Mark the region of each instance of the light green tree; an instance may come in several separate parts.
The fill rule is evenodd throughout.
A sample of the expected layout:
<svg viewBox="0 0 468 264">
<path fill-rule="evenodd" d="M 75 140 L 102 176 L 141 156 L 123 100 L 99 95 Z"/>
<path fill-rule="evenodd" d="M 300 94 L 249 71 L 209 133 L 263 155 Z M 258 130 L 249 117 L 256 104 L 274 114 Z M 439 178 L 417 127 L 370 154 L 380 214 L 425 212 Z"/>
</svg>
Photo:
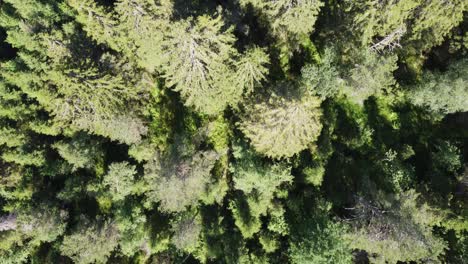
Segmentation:
<svg viewBox="0 0 468 264">
<path fill-rule="evenodd" d="M 96 4 L 95 0 L 78 1 L 74 0 L 67 0 L 68 5 L 77 13 L 76 20 L 83 25 L 84 29 L 91 38 L 100 44 L 106 45 L 112 49 L 122 53 L 137 66 L 142 67 L 150 72 L 154 72 L 156 68 L 161 62 L 161 44 L 165 32 L 170 29 L 168 24 L 173 11 L 172 6 L 172 1 L 166 0 L 157 1 L 139 0 L 125 0 L 117 1 L 113 9 L 108 9 Z"/>
<path fill-rule="evenodd" d="M 258 47 L 254 47 L 247 50 L 245 54 L 236 62 L 236 79 L 240 88 L 248 95 L 254 92 L 254 88 L 259 85 L 264 79 L 265 81 L 268 70 L 265 65 L 269 64 L 270 60 L 268 56 L 263 49 Z"/>
<path fill-rule="evenodd" d="M 232 33 L 232 29 L 225 30 L 221 16 L 214 18 L 204 16 L 179 22 L 174 24 L 162 43 L 164 60 L 162 67 L 167 86 L 173 86 L 175 90 L 180 92 L 187 104 L 206 114 L 217 114 L 230 104 L 237 103 L 242 94 L 242 87 L 235 86 L 235 72 L 232 66 L 232 59 L 237 53 L 233 46 L 235 39 Z"/>
<path fill-rule="evenodd" d="M 343 91 L 350 100 L 354 102 L 362 105 L 365 100 L 371 96 L 377 96 L 385 93 L 391 91 L 391 88 L 396 85 L 396 81 L 393 76 L 393 72 L 397 69 L 397 56 L 393 55 L 385 56 L 369 50 L 365 50 L 361 55 L 361 60 L 351 69 L 349 77 L 347 79 L 347 85 L 345 85 Z"/>
<path fill-rule="evenodd" d="M 358 198 L 356 206 L 354 208 L 355 217 L 354 222 L 354 230 L 346 236 L 351 240 L 351 246 L 356 249 L 362 249 L 366 251 L 370 254 L 372 263 L 391 263 L 402 261 L 437 260 L 438 256 L 444 252 L 446 245 L 444 241 L 440 238 L 435 236 L 432 232 L 433 225 L 439 225 L 443 219 L 442 215 L 428 205 L 419 201 L 419 195 L 413 190 L 411 190 L 400 194 L 395 197 L 389 196 L 380 196 L 378 205 L 362 197 Z"/>
<path fill-rule="evenodd" d="M 136 174 L 136 166 L 131 165 L 127 162 L 120 162 L 118 163 L 112 163 L 109 167 L 107 174 L 103 177 L 103 186 L 107 188 L 109 193 L 111 196 L 113 201 L 121 201 L 125 199 L 125 197 L 133 193 L 135 188 L 135 181 L 134 177 Z"/>
<path fill-rule="evenodd" d="M 145 167 L 145 179 L 149 187 L 146 194 L 149 202 L 160 202 L 160 210 L 167 212 L 179 212 L 184 211 L 187 207 L 196 205 L 203 196 L 207 186 L 210 182 L 210 172 L 219 156 L 215 151 L 199 151 L 187 153 L 175 152 L 166 155 L 158 153 L 149 161 Z"/>
<path fill-rule="evenodd" d="M 105 263 L 114 249 L 117 247 L 119 238 L 118 231 L 113 223 L 109 222 L 97 223 L 90 223 L 83 219 L 82 219 L 80 224 L 74 232 L 68 235 L 65 235 L 62 243 L 60 247 L 60 250 L 63 255 L 69 257 L 76 263 L 82 264 L 101 263 Z"/>
<path fill-rule="evenodd" d="M 15 212 L 10 214 L 9 217 L 0 217 L 0 225 L 3 229 L 0 228 L 0 263 L 25 263 L 43 243 L 51 243 L 65 232 L 66 222 L 68 215 L 66 211 L 61 210 L 45 205 L 39 205 L 35 207 L 28 207 L 18 208 Z"/>
<path fill-rule="evenodd" d="M 468 97 L 468 60 L 460 60 L 455 63 L 450 65 L 448 69 L 444 72 L 434 72 L 428 71 L 424 72 L 421 82 L 413 87 L 408 92 L 409 100 L 414 104 L 420 106 L 428 107 L 432 113 L 444 115 L 451 113 L 468 111 L 468 100 L 465 99 Z"/>
<path fill-rule="evenodd" d="M 272 29 L 274 34 L 282 40 L 290 38 L 296 38 L 301 36 L 308 35 L 313 31 L 315 22 L 317 19 L 320 9 L 323 5 L 323 2 L 316 0 L 305 0 L 301 1 L 291 0 L 281 0 L 277 1 L 271 0 L 242 0 L 240 1 L 243 6 L 252 5 L 264 18 L 268 26 Z"/>
<path fill-rule="evenodd" d="M 115 31 L 118 35 L 117 40 L 124 54 L 131 60 L 135 60 L 136 64 L 150 72 L 153 72 L 159 69 L 163 52 L 161 45 L 166 32 L 171 30 L 170 19 L 173 13 L 173 2 L 170 0 L 160 0 L 156 1 L 142 0 L 123 0 L 116 3 L 115 8 L 115 12 L 112 17 L 118 21 Z"/>
<path fill-rule="evenodd" d="M 144 254 L 145 258 L 149 256 L 151 251 L 150 246 L 150 238 L 151 234 L 148 224 L 147 218 L 144 213 L 144 210 L 140 204 L 132 203 L 122 207 L 118 207 L 114 212 L 115 212 L 114 222 L 119 234 L 119 248 L 122 254 L 129 257 L 132 257 L 141 252 Z"/>
<path fill-rule="evenodd" d="M 417 53 L 420 53 L 442 43 L 444 37 L 448 35 L 451 29 L 458 25 L 463 19 L 463 13 L 467 6 L 465 2 L 461 0 L 457 0 L 446 3 L 436 0 L 425 1 L 397 0 L 382 2 L 370 0 L 360 0 L 358 1 L 345 1 L 346 10 L 351 14 L 349 22 L 353 31 L 357 31 L 355 35 L 360 37 L 362 45 L 378 50 L 392 50 L 401 46 L 415 49 Z"/>
<path fill-rule="evenodd" d="M 194 252 L 197 248 L 201 242 L 199 238 L 201 233 L 202 225 L 201 219 L 199 215 L 189 211 L 187 213 L 183 213 L 178 215 L 171 223 L 171 230 L 173 231 L 172 242 L 178 249 L 183 250 L 187 252 Z"/>
<path fill-rule="evenodd" d="M 56 142 L 52 146 L 59 154 L 65 161 L 71 165 L 71 171 L 75 171 L 81 168 L 89 169 L 93 169 L 97 161 L 103 158 L 104 154 L 100 142 L 91 138 L 84 134 L 77 134 L 72 138 L 68 140 L 64 140 Z"/>
<path fill-rule="evenodd" d="M 102 6 L 96 4 L 95 0 L 66 0 L 67 5 L 74 11 L 76 12 L 75 18 L 83 27 L 85 31 L 88 35 L 90 37 L 98 43 L 103 44 L 105 43 L 115 50 L 120 51 L 121 48 L 119 44 L 116 40 L 117 35 L 116 26 L 116 22 L 113 18 L 111 13 L 107 12 Z"/>
<path fill-rule="evenodd" d="M 317 139 L 320 133 L 322 126 L 320 122 L 321 112 L 319 108 L 320 100 L 316 97 L 294 92 L 295 89 L 292 83 L 278 83 L 274 89 L 279 92 L 274 92 L 268 97 L 248 105 L 240 123 L 240 128 L 250 140 L 256 151 L 269 157 L 276 158 L 290 157 L 305 149 Z"/>
<path fill-rule="evenodd" d="M 114 11 L 108 11 L 96 5 L 93 0 L 82 1 L 68 0 L 69 4 L 78 12 L 77 21 L 84 25 L 84 29 L 91 38 L 121 53 L 134 64 L 150 73 L 159 72 L 164 77 L 166 86 L 179 92 L 187 105 L 204 114 L 213 115 L 217 114 L 224 110 L 228 105 L 235 106 L 241 101 L 243 95 L 252 91 L 253 87 L 263 80 L 267 71 L 265 66 L 268 62 L 268 58 L 264 51 L 258 48 L 254 48 L 247 50 L 246 54 L 239 54 L 234 47 L 235 38 L 233 34 L 233 28 L 226 26 L 221 15 L 211 17 L 206 15 L 173 21 L 169 21 L 173 10 L 171 1 L 148 1 L 144 0 L 122 1 L 117 2 Z"/>
<path fill-rule="evenodd" d="M 296 229 L 291 237 L 289 251 L 291 263 L 300 264 L 304 263 L 317 264 L 334 263 L 343 264 L 352 263 L 352 256 L 350 247 L 348 242 L 343 239 L 343 234 L 347 231 L 343 224 L 334 222 L 323 217 L 317 216 L 317 219 L 307 219 L 301 223 L 298 223 L 294 228 Z"/>
</svg>

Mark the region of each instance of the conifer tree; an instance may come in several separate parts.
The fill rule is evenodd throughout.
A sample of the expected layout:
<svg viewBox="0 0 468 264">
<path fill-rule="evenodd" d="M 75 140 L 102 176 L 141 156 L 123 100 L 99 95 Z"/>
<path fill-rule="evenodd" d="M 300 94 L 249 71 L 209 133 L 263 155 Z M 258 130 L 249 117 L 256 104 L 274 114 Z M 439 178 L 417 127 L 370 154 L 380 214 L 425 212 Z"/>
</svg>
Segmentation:
<svg viewBox="0 0 468 264">
<path fill-rule="evenodd" d="M 315 219 L 306 218 L 304 222 L 297 224 L 290 241 L 290 251 L 291 263 L 322 263 L 331 262 L 341 264 L 352 263 L 352 256 L 350 253 L 348 242 L 343 239 L 342 235 L 346 229 L 341 223 L 335 223 L 330 220 L 322 218 L 324 216 L 314 216 L 317 218 Z"/>
<path fill-rule="evenodd" d="M 398 47 L 408 45 L 416 51 L 416 54 L 429 49 L 441 43 L 445 37 L 449 34 L 451 29 L 458 25 L 463 20 L 463 12 L 467 8 L 466 3 L 460 0 L 451 1 L 446 3 L 437 0 L 425 1 L 413 1 L 409 0 L 380 2 L 363 0 L 365 1 L 344 1 L 348 7 L 346 10 L 352 13 L 352 21 L 350 21 L 358 31 L 356 35 L 360 37 L 361 41 L 364 46 L 371 46 L 379 50 L 387 49 L 392 50 Z M 413 49 L 410 53 L 414 53 Z"/>
<path fill-rule="evenodd" d="M 432 234 L 431 230 L 433 225 L 440 223 L 443 218 L 434 210 L 426 204 L 420 204 L 418 200 L 418 194 L 413 190 L 401 194 L 394 198 L 389 197 L 390 201 L 386 201 L 383 196 L 380 201 L 384 207 L 377 206 L 364 198 L 358 198 L 358 202 L 355 208 L 355 230 L 349 236 L 353 248 L 363 249 L 370 253 L 375 254 L 369 259 L 374 263 L 405 261 L 418 261 L 423 259 L 432 260 L 436 260 L 439 255 L 443 253 L 446 246 L 444 241 Z"/>
<path fill-rule="evenodd" d="M 144 209 L 140 204 L 134 203 L 130 203 L 125 206 L 119 207 L 115 210 L 114 222 L 119 234 L 119 247 L 122 254 L 129 257 L 133 257 L 136 255 L 143 253 L 145 258 L 148 258 L 151 253 L 150 242 L 151 231 L 148 228 L 148 220 L 144 213 Z"/>
<path fill-rule="evenodd" d="M 467 162 L 466 118 L 467 104 L 467 63 L 463 40 L 467 38 L 468 6 L 464 0 L 358 0 L 354 1 L 282 0 L 196 1 L 169 0 L 0 0 L 0 263 L 352 263 L 440 262 L 461 264 L 466 258 L 466 216 L 467 173 L 462 171 Z"/>
<path fill-rule="evenodd" d="M 266 66 L 269 62 L 269 58 L 265 51 L 258 47 L 254 47 L 249 49 L 240 58 L 236 63 L 236 73 L 237 81 L 239 86 L 238 87 L 244 91 L 246 95 L 250 94 L 254 92 L 254 88 L 259 85 L 261 81 L 265 80 L 268 73 Z"/>
<path fill-rule="evenodd" d="M 241 4 L 245 6 L 251 5 L 263 16 L 275 35 L 281 40 L 283 41 L 309 35 L 313 31 L 315 22 L 317 18 L 320 9 L 323 5 L 323 2 L 316 0 L 306 0 L 302 1 L 288 0 L 270 1 L 272 0 L 241 0 Z"/>
<path fill-rule="evenodd" d="M 71 165 L 71 171 L 75 171 L 81 168 L 92 169 L 95 165 L 98 160 L 103 158 L 104 155 L 101 144 L 97 141 L 90 138 L 85 135 L 76 135 L 70 140 L 65 140 L 54 143 L 52 146 L 58 153 L 68 163 Z"/>
<path fill-rule="evenodd" d="M 451 113 L 468 111 L 468 100 L 465 99 L 468 97 L 468 87 L 467 83 L 468 69 L 468 59 L 458 61 L 450 66 L 445 72 L 436 72 L 426 71 L 423 75 L 421 82 L 410 90 L 408 92 L 408 97 L 415 105 L 427 107 L 434 113 L 443 115 Z"/>
<path fill-rule="evenodd" d="M 145 179 L 149 187 L 147 194 L 148 202 L 160 202 L 160 209 L 165 212 L 179 212 L 183 211 L 190 206 L 196 206 L 210 182 L 210 172 L 219 156 L 215 151 L 200 151 L 187 153 L 175 151 L 164 155 L 165 154 L 156 153 L 152 160 L 145 165 Z"/>
<path fill-rule="evenodd" d="M 326 49 L 319 65 L 309 64 L 304 66 L 301 70 L 301 77 L 302 81 L 307 88 L 315 95 L 319 96 L 323 100 L 329 97 L 332 97 L 340 92 L 345 84 L 344 80 L 340 78 L 340 74 L 336 66 L 334 60 L 335 55 L 333 50 L 330 48 Z"/>
<path fill-rule="evenodd" d="M 243 93 L 242 88 L 235 85 L 235 75 L 232 58 L 238 53 L 233 47 L 234 39 L 231 29 L 225 30 L 221 15 L 215 18 L 204 16 L 179 22 L 175 24 L 162 43 L 164 58 L 162 65 L 162 70 L 167 81 L 166 85 L 180 92 L 187 105 L 192 106 L 203 113 L 210 114 L 216 114 L 223 110 L 227 105 L 237 103 Z"/>
<path fill-rule="evenodd" d="M 1 242 L 0 245 L 0 263 L 23 263 L 27 261 L 43 243 L 51 243 L 64 233 L 66 226 L 67 212 L 56 208 L 51 208 L 47 205 L 40 205 L 35 208 L 21 208 L 11 214 L 8 220 L 13 221 L 8 228 L 0 231 Z"/>
<path fill-rule="evenodd" d="M 83 218 L 80 225 L 72 234 L 66 235 L 60 249 L 62 254 L 69 257 L 76 263 L 84 264 L 99 263 L 105 263 L 114 249 L 118 244 L 119 235 L 114 224 L 110 222 L 96 223 L 88 222 Z"/>
<path fill-rule="evenodd" d="M 111 14 L 108 12 L 101 6 L 96 3 L 95 0 L 67 0 L 66 2 L 71 8 L 77 12 L 75 18 L 83 27 L 83 28 L 90 38 L 94 40 L 100 44 L 107 44 L 111 48 L 119 52 L 122 48 L 119 44 L 115 39 L 117 36 L 116 26 L 116 22 L 113 18 Z"/>
<path fill-rule="evenodd" d="M 377 53 L 368 50 L 363 52 L 361 61 L 350 71 L 350 75 L 347 81 L 347 85 L 344 86 L 344 94 L 346 94 L 351 101 L 362 105 L 365 100 L 371 96 L 377 96 L 390 91 L 393 86 L 397 84 L 393 76 L 393 72 L 397 69 L 396 60 L 397 62 L 397 57 L 393 55 L 388 56 L 380 55 Z"/>
<path fill-rule="evenodd" d="M 321 112 L 319 108 L 320 100 L 313 96 L 297 94 L 294 90 L 293 84 L 289 83 L 279 83 L 276 88 L 277 92 L 268 97 L 250 105 L 244 114 L 240 126 L 245 135 L 250 139 L 253 146 L 258 152 L 267 156 L 274 158 L 290 157 L 305 149 L 317 139 L 320 133 L 322 127 L 320 121 Z"/>
<path fill-rule="evenodd" d="M 245 201 L 241 200 L 234 201 L 230 206 L 233 213 L 236 224 L 245 238 L 251 237 L 256 233 L 260 231 L 261 225 L 261 217 L 270 215 L 272 220 L 269 229 L 281 235 L 285 234 L 287 229 L 284 222 L 284 211 L 279 203 L 275 199 L 280 197 L 284 187 L 290 184 L 292 180 L 291 172 L 291 168 L 283 164 L 276 164 L 272 165 L 264 164 L 250 151 L 239 145 L 234 148 L 235 163 L 231 168 L 233 175 L 233 180 L 235 189 L 242 191 Z"/>
<path fill-rule="evenodd" d="M 135 182 L 134 177 L 136 173 L 136 168 L 127 162 L 122 162 L 120 163 L 112 163 L 109 167 L 109 171 L 104 177 L 103 182 L 103 186 L 109 188 L 109 192 L 111 196 L 113 201 L 120 201 L 124 199 L 134 191 Z"/>
</svg>

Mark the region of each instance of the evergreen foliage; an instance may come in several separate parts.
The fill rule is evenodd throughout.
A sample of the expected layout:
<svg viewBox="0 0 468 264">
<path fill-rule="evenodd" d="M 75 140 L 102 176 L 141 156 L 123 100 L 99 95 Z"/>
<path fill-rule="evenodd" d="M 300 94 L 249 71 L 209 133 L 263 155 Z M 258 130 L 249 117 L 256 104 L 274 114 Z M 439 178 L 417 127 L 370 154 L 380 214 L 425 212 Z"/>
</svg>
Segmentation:
<svg viewBox="0 0 468 264">
<path fill-rule="evenodd" d="M 274 34 L 284 41 L 286 39 L 310 34 L 313 31 L 315 22 L 317 18 L 320 9 L 323 5 L 323 2 L 316 0 L 306 0 L 302 1 L 286 0 L 273 1 L 269 0 L 240 0 L 241 4 L 245 6 L 249 4 L 253 6 L 265 19 Z"/>
<path fill-rule="evenodd" d="M 322 127 L 320 123 L 320 119 L 321 113 L 319 108 L 320 100 L 313 96 L 303 95 L 297 95 L 292 84 L 288 83 L 279 83 L 276 88 L 277 92 L 258 102 L 255 102 L 247 108 L 240 125 L 241 129 L 250 140 L 254 148 L 260 153 L 273 158 L 290 157 L 307 148 L 307 146 L 315 141 L 319 135 Z"/>
<path fill-rule="evenodd" d="M 76 263 L 105 263 L 116 246 L 118 242 L 118 234 L 116 229 L 111 222 L 110 224 L 106 222 L 102 224 L 87 224 L 90 226 L 81 226 L 73 233 L 64 237 L 64 240 L 60 248 L 62 254 L 71 258 Z"/>
<path fill-rule="evenodd" d="M 211 181 L 210 172 L 213 168 L 219 156 L 215 151 L 196 151 L 192 149 L 184 149 L 181 145 L 182 149 L 174 149 L 172 153 L 164 154 L 156 153 L 152 160 L 149 161 L 145 167 L 145 180 L 148 186 L 147 196 L 149 201 L 156 202 L 160 202 L 161 210 L 169 212 L 178 212 L 182 211 L 189 206 L 196 205 L 197 201 L 202 198 L 202 196 L 206 190 L 207 186 Z"/>
<path fill-rule="evenodd" d="M 467 81 L 466 79 L 468 75 L 468 61 L 465 59 L 452 64 L 450 66 L 445 73 L 427 71 L 423 76 L 421 82 L 408 92 L 410 99 L 415 105 L 427 107 L 430 111 L 444 115 L 451 113 L 468 111 L 468 89 Z"/>
<path fill-rule="evenodd" d="M 236 1 L 162 0 L 2 0 L 0 10 L 0 263 L 247 263 L 465 263 L 468 257 L 468 118 L 468 4 L 463 0 L 355 0 L 333 1 L 309 0 L 242 0 Z"/>
<path fill-rule="evenodd" d="M 417 200 L 418 195 L 413 191 L 400 194 L 397 198 L 397 201 L 388 201 L 382 200 L 383 204 L 387 203 L 386 207 L 379 207 L 370 203 L 363 198 L 359 198 L 355 210 L 357 226 L 364 225 L 364 227 L 357 227 L 356 231 L 349 236 L 353 247 L 365 250 L 372 255 L 371 262 L 376 263 L 407 261 L 414 261 L 422 259 L 435 260 L 444 250 L 446 246 L 444 242 L 431 233 L 432 226 L 439 223 L 442 219 L 426 204 L 418 207 Z"/>
</svg>

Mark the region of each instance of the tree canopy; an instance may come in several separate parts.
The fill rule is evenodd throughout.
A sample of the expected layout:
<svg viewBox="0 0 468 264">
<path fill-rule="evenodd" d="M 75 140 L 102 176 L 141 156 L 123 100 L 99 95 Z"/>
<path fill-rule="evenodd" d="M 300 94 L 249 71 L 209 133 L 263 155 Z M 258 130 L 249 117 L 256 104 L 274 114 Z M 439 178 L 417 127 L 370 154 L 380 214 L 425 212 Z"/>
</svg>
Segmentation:
<svg viewBox="0 0 468 264">
<path fill-rule="evenodd" d="M 2 0 L 0 6 L 0 264 L 41 263 L 227 263 L 291 263 L 298 264 L 353 263 L 466 263 L 468 256 L 468 3 L 463 0 L 240 0 L 236 1 L 164 0 Z"/>
</svg>

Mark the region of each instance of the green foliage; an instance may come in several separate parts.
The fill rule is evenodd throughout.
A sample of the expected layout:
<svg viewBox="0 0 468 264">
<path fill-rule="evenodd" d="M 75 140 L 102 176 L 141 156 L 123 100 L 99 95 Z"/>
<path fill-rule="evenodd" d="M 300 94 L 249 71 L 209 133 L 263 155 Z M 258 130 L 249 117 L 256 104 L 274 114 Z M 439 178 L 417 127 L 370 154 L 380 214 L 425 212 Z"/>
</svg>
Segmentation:
<svg viewBox="0 0 468 264">
<path fill-rule="evenodd" d="M 320 167 L 306 167 L 303 171 L 304 176 L 305 174 L 305 179 L 306 181 L 314 186 L 319 186 L 322 184 L 323 178 L 325 171 L 325 169 L 326 168 L 318 166 Z"/>
<path fill-rule="evenodd" d="M 201 151 L 185 153 L 175 151 L 165 156 L 157 153 L 149 163 L 145 167 L 145 179 L 149 187 L 147 194 L 149 202 L 160 202 L 160 210 L 167 212 L 179 212 L 184 210 L 189 206 L 194 206 L 204 193 L 206 187 L 210 182 L 210 172 L 218 158 L 218 154 L 214 151 Z"/>
<path fill-rule="evenodd" d="M 1 239 L 0 248 L 0 263 L 23 263 L 44 243 L 48 243 L 52 242 L 64 233 L 66 225 L 67 215 L 67 211 L 59 211 L 54 208 L 49 208 L 46 206 L 42 205 L 35 208 L 25 208 L 18 212 L 11 214 L 7 217 L 2 217 L 0 225 L 0 235 Z"/>
<path fill-rule="evenodd" d="M 350 253 L 348 242 L 343 241 L 342 237 L 346 230 L 342 224 L 338 223 L 328 222 L 322 223 L 311 220 L 301 224 L 300 235 L 292 238 L 290 242 L 290 253 L 291 263 L 309 263 L 313 264 L 317 263 L 352 263 L 352 256 Z"/>
<path fill-rule="evenodd" d="M 418 262 L 464 263 L 467 255 L 467 213 L 468 173 L 461 172 L 468 162 L 467 121 L 467 6 L 464 0 L 359 0 L 353 1 L 281 0 L 199 1 L 163 0 L 3 0 L 0 7 L 0 263 L 379 263 Z"/>
<path fill-rule="evenodd" d="M 422 51 L 427 50 L 441 43 L 450 30 L 459 24 L 463 18 L 463 12 L 467 7 L 463 1 L 453 1 L 447 4 L 437 1 L 413 1 L 409 0 L 397 1 L 388 1 L 384 3 L 370 0 L 364 0 L 360 1 L 346 1 L 347 11 L 353 14 L 350 18 L 350 23 L 353 23 L 353 28 L 364 46 L 372 44 L 374 48 L 391 50 L 399 46 L 400 41 L 405 45 L 409 45 Z"/>
<path fill-rule="evenodd" d="M 23 149 L 20 149 L 16 150 L 6 151 L 2 154 L 2 158 L 5 162 L 14 163 L 24 166 L 30 165 L 33 166 L 41 166 L 45 164 L 44 152 L 40 150 L 36 150 L 30 151 Z"/>
<path fill-rule="evenodd" d="M 233 153 L 236 160 L 234 165 L 231 169 L 233 176 L 234 188 L 242 192 L 245 197 L 245 201 L 241 200 L 236 200 L 230 205 L 236 224 L 239 228 L 243 236 L 247 238 L 251 237 L 260 230 L 261 221 L 259 217 L 266 216 L 268 212 L 277 218 L 281 218 L 284 212 L 275 200 L 281 196 L 283 186 L 290 184 L 292 182 L 291 169 L 283 164 L 278 164 L 270 165 L 264 164 L 250 151 L 246 150 L 241 146 L 236 146 Z M 282 233 L 283 229 L 277 227 L 281 224 L 277 223 L 276 227 L 271 225 L 271 229 Z"/>
<path fill-rule="evenodd" d="M 278 90 L 286 94 L 272 93 L 269 97 L 253 103 L 246 111 L 240 124 L 241 129 L 251 141 L 251 143 L 258 152 L 270 157 L 275 158 L 290 157 L 307 148 L 307 146 L 315 141 L 319 135 L 322 127 L 320 120 L 321 112 L 319 108 L 320 101 L 316 97 L 305 95 L 301 97 L 295 95 L 291 84 L 285 83 L 280 83 Z"/>
<path fill-rule="evenodd" d="M 449 173 L 454 173 L 461 168 L 460 153 L 458 148 L 454 145 L 449 142 L 445 141 L 437 145 L 437 149 L 436 152 L 432 153 L 432 157 L 433 165 L 436 168 L 445 170 Z"/>
<path fill-rule="evenodd" d="M 58 152 L 61 157 L 65 160 L 72 166 L 71 170 L 74 171 L 81 168 L 93 169 L 96 162 L 100 159 L 102 159 L 103 153 L 99 142 L 86 136 L 78 135 L 69 140 L 59 141 L 51 146 Z"/>
<path fill-rule="evenodd" d="M 397 68 L 396 62 L 398 57 L 394 56 L 383 56 L 371 51 L 364 51 L 362 54 L 362 61 L 353 68 L 350 72 L 347 85 L 344 88 L 344 92 L 349 99 L 354 102 L 362 105 L 367 98 L 371 96 L 378 96 L 390 90 L 396 83 L 395 79 L 393 77 L 393 73 Z"/>
<path fill-rule="evenodd" d="M 229 146 L 230 132 L 229 128 L 229 124 L 224 119 L 220 117 L 211 123 L 210 124 L 208 128 L 208 139 L 211 144 L 212 144 L 214 149 L 219 152 L 225 151 Z"/>
<path fill-rule="evenodd" d="M 175 220 L 172 224 L 172 228 L 174 232 L 173 238 L 172 239 L 172 243 L 179 249 L 184 250 L 190 252 L 194 251 L 196 247 L 199 240 L 199 236 L 201 232 L 201 225 L 200 220 L 197 216 L 192 216 L 190 213 L 182 215 Z"/>
<path fill-rule="evenodd" d="M 440 223 L 442 219 L 433 209 L 426 204 L 419 204 L 417 200 L 418 194 L 413 191 L 409 191 L 397 196 L 395 200 L 385 200 L 384 196 L 380 202 L 382 207 L 378 207 L 363 198 L 358 198 L 358 203 L 355 207 L 355 211 L 357 226 L 353 233 L 347 234 L 352 244 L 353 248 L 363 249 L 372 254 L 371 261 L 375 263 L 395 262 L 400 261 L 436 260 L 444 251 L 446 244 L 444 241 L 432 234 L 432 225 Z"/>
<path fill-rule="evenodd" d="M 468 111 L 468 103 L 466 99 L 468 95 L 467 77 L 468 75 L 468 60 L 461 60 L 449 66 L 451 67 L 445 73 L 426 71 L 423 75 L 421 83 L 417 85 L 408 92 L 408 96 L 412 103 L 419 106 L 427 107 L 434 113 L 443 115 L 451 113 Z"/>
<path fill-rule="evenodd" d="M 237 80 L 236 80 L 239 84 L 239 88 L 243 89 L 247 95 L 253 93 L 255 87 L 259 85 L 264 79 L 265 81 L 268 70 L 265 66 L 270 62 L 269 58 L 265 51 L 257 47 L 253 47 L 246 51 L 246 53 L 239 60 L 236 64 L 236 68 L 237 70 L 236 74 Z"/>
<path fill-rule="evenodd" d="M 76 263 L 81 263 L 85 264 L 90 263 L 105 263 L 116 246 L 117 247 L 119 235 L 113 223 L 107 222 L 102 223 L 88 223 L 85 225 L 80 226 L 71 234 L 65 236 L 60 249 L 62 254 L 69 257 Z"/>
<path fill-rule="evenodd" d="M 463 12 L 467 11 L 468 5 L 462 1 L 454 1 L 448 5 L 438 1 L 428 1 L 422 3 L 420 7 L 421 11 L 416 15 L 412 29 L 413 34 L 410 39 L 411 41 L 422 40 L 422 44 L 417 45 L 425 49 L 441 44 L 445 37 L 453 27 L 457 26 L 463 20 Z"/>
<path fill-rule="evenodd" d="M 186 100 L 186 104 L 194 107 L 204 113 L 211 114 L 215 114 L 221 111 L 229 104 L 236 103 L 242 94 L 242 89 L 233 85 L 235 75 L 231 66 L 232 62 L 232 57 L 236 52 L 233 47 L 234 37 L 231 30 L 223 30 L 224 24 L 220 16 L 214 19 L 206 16 L 202 16 L 195 20 L 182 21 L 174 25 L 172 30 L 162 44 L 164 56 L 164 62 L 162 66 L 169 87 L 174 86 L 175 90 L 181 92 L 182 97 Z"/>
<path fill-rule="evenodd" d="M 281 39 L 285 39 L 291 36 L 293 37 L 303 35 L 308 35 L 313 31 L 315 22 L 317 18 L 320 9 L 324 4 L 318 0 L 307 0 L 303 1 L 283 0 L 278 1 L 262 0 L 240 0 L 241 4 L 245 6 L 250 4 L 256 8 L 262 17 L 263 15 L 266 21 L 273 32 L 277 36 Z"/>
<path fill-rule="evenodd" d="M 316 200 L 307 193 L 303 193 L 298 196 L 292 197 L 289 204 L 287 219 L 291 227 L 288 238 L 289 250 L 288 248 L 289 261 L 292 263 L 352 263 L 352 257 L 349 242 L 344 239 L 344 235 L 347 230 L 345 225 L 328 217 L 332 205 L 322 200 Z"/>
<path fill-rule="evenodd" d="M 116 211 L 115 222 L 116 229 L 118 230 L 119 236 L 119 247 L 122 254 L 129 257 L 133 257 L 137 253 L 140 251 L 148 251 L 150 236 L 148 231 L 147 220 L 142 208 L 136 204 L 131 204 L 132 208 L 120 208 Z M 145 252 L 146 255 L 150 252 Z"/>
<path fill-rule="evenodd" d="M 136 167 L 131 165 L 126 162 L 122 162 L 120 163 L 113 163 L 109 166 L 109 170 L 103 179 L 103 186 L 108 188 L 108 191 L 111 196 L 113 201 L 119 201 L 123 200 L 127 196 L 133 193 L 135 184 L 134 181 L 134 177 L 136 174 Z"/>
<path fill-rule="evenodd" d="M 314 65 L 310 64 L 305 66 L 301 69 L 301 76 L 305 86 L 314 94 L 318 95 L 321 99 L 325 99 L 329 97 L 332 97 L 338 93 L 343 89 L 344 81 L 340 78 L 339 73 L 334 63 L 334 55 L 332 49 L 326 49 L 319 65 Z"/>
</svg>

